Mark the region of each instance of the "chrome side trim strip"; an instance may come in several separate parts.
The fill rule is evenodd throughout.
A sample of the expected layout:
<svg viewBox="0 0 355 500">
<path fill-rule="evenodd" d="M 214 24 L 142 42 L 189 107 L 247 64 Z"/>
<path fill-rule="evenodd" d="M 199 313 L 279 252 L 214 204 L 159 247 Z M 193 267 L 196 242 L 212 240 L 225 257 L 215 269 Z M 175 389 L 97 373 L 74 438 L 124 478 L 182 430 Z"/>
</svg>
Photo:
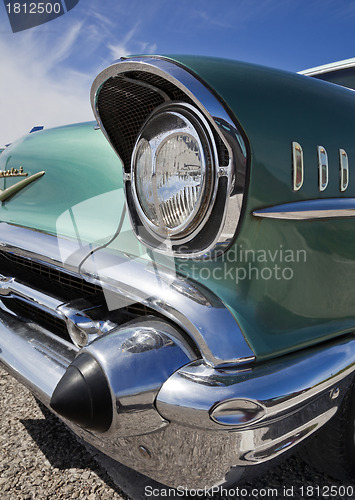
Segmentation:
<svg viewBox="0 0 355 500">
<path fill-rule="evenodd" d="M 279 205 L 259 210 L 253 211 L 253 216 L 258 217 L 277 219 L 304 220 L 327 219 L 334 218 L 355 217 L 355 198 L 337 198 L 333 199 L 323 199 L 309 200 Z"/>
<path fill-rule="evenodd" d="M 343 192 L 347 189 L 349 182 L 349 167 L 348 156 L 345 150 L 340 148 L 339 152 L 340 162 L 340 191 Z"/>
<path fill-rule="evenodd" d="M 328 182 L 328 156 L 326 151 L 324 147 L 320 146 L 317 147 L 318 159 L 319 181 L 319 191 L 323 191 L 327 188 Z"/>
<path fill-rule="evenodd" d="M 293 190 L 298 191 L 302 187 L 304 179 L 304 168 L 303 151 L 301 145 L 297 142 L 293 142 L 292 145 L 293 172 Z"/>
</svg>

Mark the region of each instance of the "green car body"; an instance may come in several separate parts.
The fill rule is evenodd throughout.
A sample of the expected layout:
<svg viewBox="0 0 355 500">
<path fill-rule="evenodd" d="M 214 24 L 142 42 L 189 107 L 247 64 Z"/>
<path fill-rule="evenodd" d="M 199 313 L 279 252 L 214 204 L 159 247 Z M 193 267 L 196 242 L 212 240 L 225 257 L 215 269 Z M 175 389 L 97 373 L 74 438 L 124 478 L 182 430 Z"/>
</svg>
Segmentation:
<svg viewBox="0 0 355 500">
<path fill-rule="evenodd" d="M 218 295 L 232 312 L 258 360 L 280 355 L 353 331 L 355 296 L 353 288 L 355 242 L 352 236 L 352 219 L 303 221 L 258 219 L 252 213 L 261 208 L 304 200 L 354 196 L 353 182 L 343 194 L 339 188 L 339 148 L 345 148 L 350 159 L 355 157 L 353 136 L 355 109 L 352 91 L 303 76 L 232 61 L 184 56 L 175 58 L 214 88 L 236 117 L 247 139 L 249 151 L 249 182 L 244 216 L 233 244 L 223 256 L 212 261 L 175 261 L 178 271 L 200 282 Z M 124 204 L 122 164 L 99 130 L 94 130 L 94 123 L 86 123 L 30 134 L 10 146 L 0 158 L 0 170 L 6 170 L 23 165 L 29 174 L 45 169 L 45 177 L 1 207 L 1 220 L 90 243 L 104 244 L 116 231 Z M 304 151 L 305 177 L 302 189 L 296 192 L 292 190 L 292 169 L 291 146 L 293 140 L 301 143 Z M 318 187 L 317 147 L 321 143 L 329 154 L 329 186 L 320 194 Z M 111 249 L 144 254 L 126 220 L 124 237 L 111 244 Z M 64 213 L 73 208 L 78 212 L 76 225 L 66 220 Z M 1 179 L 1 190 L 13 184 L 16 179 Z"/>
<path fill-rule="evenodd" d="M 237 481 L 320 430 L 335 422 L 343 443 L 353 440 L 354 418 L 344 427 L 337 415 L 355 415 L 354 405 L 355 245 L 353 230 L 355 211 L 355 185 L 351 175 L 354 158 L 355 99 L 353 90 L 315 78 L 223 59 L 186 56 L 163 57 L 145 56 L 123 59 L 104 70 L 93 83 L 91 100 L 96 121 L 33 132 L 9 145 L 0 156 L 0 361 L 78 434 L 109 455 L 144 474 L 175 487 L 199 488 Z M 163 183 L 173 177 L 175 185 L 200 178 L 202 194 L 182 223 L 174 226 L 175 215 L 186 216 L 190 193 L 159 200 L 158 155 L 163 156 Z M 355 470 L 354 447 L 334 453 L 334 461 L 347 460 L 346 471 L 351 476 Z M 312 448 L 321 451 L 327 436 Z M 166 157 L 161 152 L 167 144 L 171 147 Z"/>
</svg>

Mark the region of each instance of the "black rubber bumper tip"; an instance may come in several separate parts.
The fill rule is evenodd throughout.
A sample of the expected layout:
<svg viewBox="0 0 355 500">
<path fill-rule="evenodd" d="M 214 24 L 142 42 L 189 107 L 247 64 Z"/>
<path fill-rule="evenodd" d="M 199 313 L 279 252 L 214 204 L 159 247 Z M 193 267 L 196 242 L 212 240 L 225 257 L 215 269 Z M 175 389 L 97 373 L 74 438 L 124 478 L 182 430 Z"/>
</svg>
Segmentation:
<svg viewBox="0 0 355 500">
<path fill-rule="evenodd" d="M 67 369 L 65 373 L 57 385 L 52 396 L 50 403 L 51 408 L 61 416 L 78 425 L 86 429 L 102 432 L 107 431 L 111 425 L 113 412 L 111 395 L 107 380 L 102 369 L 95 359 L 87 353 L 84 353 L 79 355 Z"/>
</svg>

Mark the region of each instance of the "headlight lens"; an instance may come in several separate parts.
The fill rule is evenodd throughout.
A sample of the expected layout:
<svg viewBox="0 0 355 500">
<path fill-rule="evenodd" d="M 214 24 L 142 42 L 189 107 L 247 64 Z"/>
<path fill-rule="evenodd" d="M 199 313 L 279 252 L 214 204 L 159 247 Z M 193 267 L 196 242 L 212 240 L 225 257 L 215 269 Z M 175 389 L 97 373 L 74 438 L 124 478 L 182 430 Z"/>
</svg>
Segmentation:
<svg viewBox="0 0 355 500">
<path fill-rule="evenodd" d="M 189 110 L 177 105 L 162 108 L 153 114 L 143 127 L 136 143 L 132 157 L 132 181 L 135 200 L 144 223 L 157 234 L 163 237 L 179 238 L 191 232 L 201 221 L 208 205 L 213 185 L 213 166 L 211 160 L 212 156 L 208 136 L 203 122 Z"/>
</svg>

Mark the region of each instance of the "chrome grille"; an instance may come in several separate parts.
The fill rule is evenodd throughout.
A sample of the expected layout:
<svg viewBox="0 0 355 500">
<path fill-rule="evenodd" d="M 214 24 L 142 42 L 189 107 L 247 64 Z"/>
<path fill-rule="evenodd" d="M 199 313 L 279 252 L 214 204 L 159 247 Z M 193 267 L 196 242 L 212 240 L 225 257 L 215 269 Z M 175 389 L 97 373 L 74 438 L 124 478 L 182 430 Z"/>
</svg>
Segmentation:
<svg viewBox="0 0 355 500">
<path fill-rule="evenodd" d="M 70 274 L 65 271 L 17 254 L 0 251 L 0 309 L 6 314 L 10 313 L 22 321 L 35 324 L 66 340 L 71 341 L 68 331 L 66 317 L 61 310 L 62 306 L 76 311 L 85 313 L 85 304 L 89 304 L 90 314 L 100 314 L 97 319 L 110 320 L 117 326 L 135 318 L 150 315 L 154 311 L 139 303 L 134 303 L 115 311 L 109 312 L 107 308 L 103 291 L 100 285 L 89 283 L 78 276 Z"/>
<path fill-rule="evenodd" d="M 16 275 L 28 275 L 28 271 L 41 278 L 47 280 L 56 285 L 72 293 L 74 297 L 84 295 L 92 295 L 103 291 L 99 285 L 89 283 L 78 276 L 76 276 L 49 266 L 43 263 L 11 253 L 3 251 L 0 251 L 0 264 L 3 259 L 7 259 L 3 265 L 7 269 L 6 261 L 10 263 L 16 271 Z"/>
<path fill-rule="evenodd" d="M 71 342 L 70 336 L 69 336 L 65 320 L 62 320 L 42 310 L 32 306 L 23 301 L 16 299 L 11 299 L 11 308 L 12 312 L 16 314 L 20 318 L 26 321 L 33 322 L 47 329 L 56 335 L 70 342 Z"/>
</svg>

